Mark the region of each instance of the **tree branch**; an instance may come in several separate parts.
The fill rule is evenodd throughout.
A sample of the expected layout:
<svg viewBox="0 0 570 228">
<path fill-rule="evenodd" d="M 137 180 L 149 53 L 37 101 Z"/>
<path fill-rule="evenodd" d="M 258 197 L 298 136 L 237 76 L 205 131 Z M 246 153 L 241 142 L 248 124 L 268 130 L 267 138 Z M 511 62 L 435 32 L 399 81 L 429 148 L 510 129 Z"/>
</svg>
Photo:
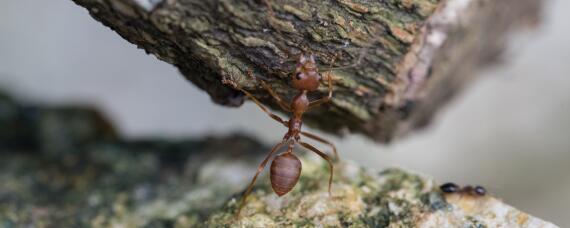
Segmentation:
<svg viewBox="0 0 570 228">
<path fill-rule="evenodd" d="M 231 106 L 243 104 L 243 95 L 220 82 L 224 78 L 235 78 L 240 85 L 260 98 L 262 102 L 274 108 L 279 108 L 269 94 L 245 73 L 251 69 L 258 79 L 266 80 L 279 94 L 291 98 L 295 92 L 288 83 L 296 55 L 310 52 L 316 55 L 322 69 L 330 64 L 335 54 L 340 54 L 335 67 L 356 65 L 333 71 L 335 93 L 332 102 L 306 115 L 308 125 L 333 133 L 358 132 L 378 141 L 387 141 L 412 129 L 427 124 L 436 110 L 473 78 L 473 72 L 485 63 L 489 63 L 500 51 L 506 35 L 518 26 L 536 22 L 541 2 L 534 0 L 442 0 L 356 1 L 347 0 L 323 1 L 270 0 L 271 10 L 263 1 L 213 0 L 73 0 L 78 4 L 88 9 L 92 16 L 147 52 L 178 67 L 184 76 L 209 94 L 216 103 Z M 319 95 L 325 95 L 326 88 L 323 84 Z M 272 18 L 269 14 L 270 10 L 276 14 Z"/>
</svg>

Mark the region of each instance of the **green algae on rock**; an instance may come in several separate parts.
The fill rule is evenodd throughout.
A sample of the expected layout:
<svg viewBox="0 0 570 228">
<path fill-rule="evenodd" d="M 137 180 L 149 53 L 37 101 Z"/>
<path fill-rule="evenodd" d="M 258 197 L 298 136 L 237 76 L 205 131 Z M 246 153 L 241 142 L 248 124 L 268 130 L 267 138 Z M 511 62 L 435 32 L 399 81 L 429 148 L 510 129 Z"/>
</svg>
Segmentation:
<svg viewBox="0 0 570 228">
<path fill-rule="evenodd" d="M 480 198 L 445 196 L 440 193 L 433 179 L 399 169 L 388 169 L 377 173 L 348 161 L 336 163 L 332 197 L 327 194 L 328 165 L 316 156 L 303 156 L 303 169 L 299 183 L 290 193 L 280 198 L 272 191 L 266 178 L 262 177 L 245 206 L 241 220 L 235 221 L 234 216 L 241 193 L 253 174 L 259 162 L 269 148 L 248 137 L 239 134 L 222 137 L 208 137 L 175 141 L 164 139 L 126 140 L 112 130 L 112 125 L 102 116 L 91 109 L 83 107 L 50 107 L 34 105 L 22 105 L 6 96 L 0 96 L 0 227 L 241 227 L 498 227 L 556 227 L 519 211 L 490 196 Z"/>
<path fill-rule="evenodd" d="M 205 220 L 210 211 L 219 207 L 233 194 L 242 188 L 254 166 L 253 159 L 267 148 L 246 137 L 237 136 L 213 137 L 180 141 L 150 140 L 131 142 L 97 142 L 70 150 L 61 151 L 56 154 L 46 151 L 27 151 L 0 149 L 0 220 L 0 227 L 44 226 L 51 227 L 154 227 L 158 224 L 183 224 Z M 235 150 L 231 152 L 218 145 L 229 146 Z M 233 162 L 237 158 L 242 162 Z"/>
<path fill-rule="evenodd" d="M 210 216 L 205 226 L 210 227 L 499 227 L 556 227 L 556 226 L 532 217 L 511 207 L 492 197 L 475 198 L 471 197 L 462 198 L 462 204 L 458 204 L 454 199 L 450 201 L 438 190 L 438 186 L 433 179 L 399 169 L 388 169 L 379 173 L 374 173 L 351 162 L 344 161 L 337 164 L 332 196 L 326 192 L 327 167 L 324 162 L 304 158 L 303 163 L 303 173 L 299 185 L 286 196 L 278 197 L 272 192 L 266 183 L 262 184 L 254 191 L 245 207 L 239 220 L 234 217 L 237 206 L 237 199 L 230 199 L 224 208 Z M 481 205 L 478 211 L 464 209 L 461 205 L 467 202 L 476 205 Z"/>
<path fill-rule="evenodd" d="M 6 95 L 0 94 L 0 227 L 44 226 L 49 227 L 137 227 L 181 223 L 186 220 L 176 220 L 186 214 L 188 221 L 200 221 L 205 219 L 211 210 L 219 207 L 231 194 L 243 188 L 242 184 L 253 169 L 255 158 L 267 148 L 251 138 L 240 135 L 231 135 L 224 137 L 209 137 L 176 141 L 164 139 L 125 140 L 114 131 L 111 124 L 101 114 L 90 108 L 65 106 L 55 107 L 20 103 Z"/>
</svg>

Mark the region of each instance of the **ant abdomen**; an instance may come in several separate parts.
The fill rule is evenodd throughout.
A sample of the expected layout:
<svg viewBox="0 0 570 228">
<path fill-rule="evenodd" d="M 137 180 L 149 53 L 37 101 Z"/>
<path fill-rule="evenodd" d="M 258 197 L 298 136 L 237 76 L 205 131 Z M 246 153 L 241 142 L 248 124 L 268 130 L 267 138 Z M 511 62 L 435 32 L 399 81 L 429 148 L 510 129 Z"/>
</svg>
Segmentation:
<svg viewBox="0 0 570 228">
<path fill-rule="evenodd" d="M 302 167 L 301 161 L 292 153 L 288 152 L 283 154 L 276 156 L 271 165 L 270 171 L 270 175 L 271 185 L 275 193 L 279 196 L 284 195 L 293 189 L 299 179 Z"/>
<path fill-rule="evenodd" d="M 445 193 L 455 193 L 460 191 L 462 189 L 459 186 L 454 183 L 446 183 L 440 186 L 440 190 Z"/>
</svg>

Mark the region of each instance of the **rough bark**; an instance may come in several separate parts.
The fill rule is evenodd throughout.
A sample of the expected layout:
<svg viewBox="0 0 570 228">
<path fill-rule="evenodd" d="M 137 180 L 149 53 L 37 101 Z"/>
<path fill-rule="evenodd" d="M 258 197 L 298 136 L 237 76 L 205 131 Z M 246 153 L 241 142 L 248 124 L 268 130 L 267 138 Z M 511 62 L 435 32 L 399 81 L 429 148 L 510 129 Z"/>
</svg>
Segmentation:
<svg viewBox="0 0 570 228">
<path fill-rule="evenodd" d="M 245 74 L 251 69 L 258 79 L 265 80 L 283 96 L 290 98 L 295 92 L 288 83 L 295 57 L 302 53 L 314 53 L 323 68 L 329 65 L 338 53 L 334 67 L 353 66 L 333 71 L 334 99 L 330 103 L 307 114 L 305 119 L 311 126 L 333 133 L 356 132 L 364 134 L 378 141 L 386 141 L 427 123 L 436 110 L 472 79 L 474 71 L 492 60 L 500 51 L 507 34 L 518 26 L 536 22 L 541 1 L 535 0 L 398 0 L 376 1 L 330 0 L 326 1 L 270 0 L 271 10 L 263 1 L 215 0 L 73 0 L 78 4 L 86 8 L 94 18 L 113 29 L 124 38 L 157 57 L 178 67 L 183 75 L 199 87 L 209 93 L 214 101 L 223 105 L 236 106 L 242 103 L 244 96 L 219 81 L 224 78 L 233 78 L 243 87 L 258 96 L 267 106 L 278 107 L 267 92 Z M 324 93 L 327 86 L 321 86 L 320 95 Z M 270 11 L 274 11 L 276 16 L 270 16 Z"/>
</svg>

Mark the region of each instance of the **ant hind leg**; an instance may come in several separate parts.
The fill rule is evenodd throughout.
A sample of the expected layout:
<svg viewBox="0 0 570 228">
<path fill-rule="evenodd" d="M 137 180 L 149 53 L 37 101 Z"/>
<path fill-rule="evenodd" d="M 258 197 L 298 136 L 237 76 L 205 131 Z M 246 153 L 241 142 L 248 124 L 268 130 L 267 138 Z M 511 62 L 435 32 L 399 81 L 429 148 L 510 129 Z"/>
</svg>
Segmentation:
<svg viewBox="0 0 570 228">
<path fill-rule="evenodd" d="M 236 215 L 236 218 L 239 218 L 241 211 L 244 206 L 246 202 L 247 197 L 248 197 L 253 189 L 254 186 L 258 176 L 264 169 L 267 164 L 267 163 L 274 153 L 285 144 L 284 140 L 273 147 L 269 154 L 267 156 L 262 162 L 259 166 L 253 178 L 246 191 L 242 197 L 238 210 L 235 215 Z"/>
<path fill-rule="evenodd" d="M 334 168 L 333 170 L 334 167 L 332 159 L 326 154 L 322 152 L 313 146 L 307 143 L 300 141 L 299 140 L 299 144 L 305 148 L 315 153 L 327 161 L 329 165 L 330 171 L 329 181 L 328 186 L 328 190 L 329 196 L 332 196 L 332 190 L 331 192 L 333 176 Z"/>
<path fill-rule="evenodd" d="M 335 145 L 327 140 L 322 138 L 322 137 L 316 135 L 308 132 L 302 131 L 301 134 L 316 141 L 329 145 L 332 149 L 335 161 L 339 161 L 339 156 Z"/>
</svg>

